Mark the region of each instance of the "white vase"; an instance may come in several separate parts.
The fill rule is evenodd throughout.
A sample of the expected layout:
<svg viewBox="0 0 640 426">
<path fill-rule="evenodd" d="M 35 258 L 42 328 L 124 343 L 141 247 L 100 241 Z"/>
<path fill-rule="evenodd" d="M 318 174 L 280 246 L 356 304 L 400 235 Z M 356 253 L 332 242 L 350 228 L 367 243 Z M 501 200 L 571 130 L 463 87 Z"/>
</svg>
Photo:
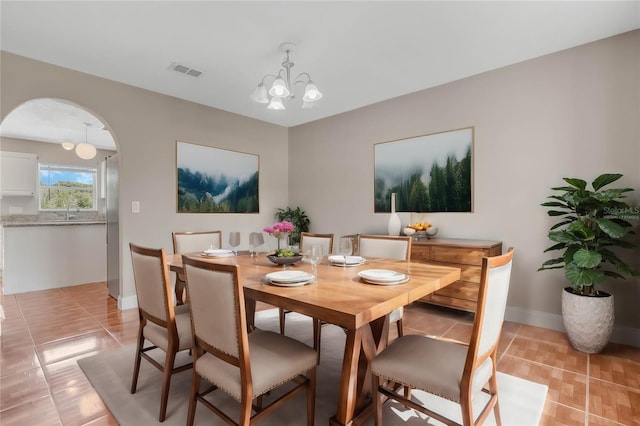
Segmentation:
<svg viewBox="0 0 640 426">
<path fill-rule="evenodd" d="M 563 323 L 569 339 L 573 347 L 578 350 L 589 354 L 598 353 L 606 346 L 613 330 L 614 318 L 614 299 L 612 295 L 602 292 L 602 296 L 583 296 L 572 293 L 570 287 L 563 289 L 562 296 L 562 311 Z"/>
<path fill-rule="evenodd" d="M 400 218 L 396 212 L 396 193 L 391 193 L 391 213 L 389 218 L 388 227 L 388 234 L 394 236 L 398 236 L 400 232 L 401 226 L 401 222 Z"/>
</svg>

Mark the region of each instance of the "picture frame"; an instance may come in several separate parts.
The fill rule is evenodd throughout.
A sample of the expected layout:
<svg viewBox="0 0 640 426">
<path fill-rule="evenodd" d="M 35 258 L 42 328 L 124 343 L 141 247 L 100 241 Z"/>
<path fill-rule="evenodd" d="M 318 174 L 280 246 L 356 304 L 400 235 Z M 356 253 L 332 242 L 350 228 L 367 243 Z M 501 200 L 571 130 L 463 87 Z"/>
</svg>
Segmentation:
<svg viewBox="0 0 640 426">
<path fill-rule="evenodd" d="M 259 155 L 252 154 L 184 142 L 176 140 L 176 213 L 259 213 Z"/>
<path fill-rule="evenodd" d="M 446 131 L 387 142 L 375 143 L 374 148 L 374 213 L 387 213 L 391 211 L 391 194 L 396 192 L 396 212 L 428 213 L 443 212 L 473 212 L 473 166 L 474 126 L 460 129 Z"/>
</svg>

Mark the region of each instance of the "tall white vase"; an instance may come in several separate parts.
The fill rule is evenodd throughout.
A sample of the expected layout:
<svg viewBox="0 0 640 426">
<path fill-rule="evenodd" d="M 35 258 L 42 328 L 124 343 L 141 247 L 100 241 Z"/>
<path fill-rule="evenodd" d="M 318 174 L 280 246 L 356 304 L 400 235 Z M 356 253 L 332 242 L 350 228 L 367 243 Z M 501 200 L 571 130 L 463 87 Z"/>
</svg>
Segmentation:
<svg viewBox="0 0 640 426">
<path fill-rule="evenodd" d="M 399 216 L 396 212 L 396 193 L 391 193 L 391 213 L 389 218 L 388 227 L 388 234 L 394 236 L 398 236 L 400 232 L 401 226 L 401 221 Z"/>
</svg>

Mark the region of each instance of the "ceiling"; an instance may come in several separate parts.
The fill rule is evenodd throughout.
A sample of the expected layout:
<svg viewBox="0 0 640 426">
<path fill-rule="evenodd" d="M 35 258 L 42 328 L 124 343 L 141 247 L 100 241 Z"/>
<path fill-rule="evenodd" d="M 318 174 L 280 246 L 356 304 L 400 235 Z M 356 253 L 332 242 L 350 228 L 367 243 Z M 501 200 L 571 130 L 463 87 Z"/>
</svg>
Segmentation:
<svg viewBox="0 0 640 426">
<path fill-rule="evenodd" d="M 205 105 L 280 125 L 291 127 L 547 54 L 640 28 L 640 1 L 495 1 L 374 1 L 322 2 L 300 1 L 279 2 L 267 1 L 102 1 L 4 1 L 0 2 L 0 46 L 2 50 Z M 285 103 L 287 110 L 274 111 L 250 100 L 249 96 L 265 74 L 276 74 L 284 57 L 277 47 L 286 40 L 295 43 L 293 76 L 307 71 L 325 96 L 312 109 L 301 109 L 302 86 L 297 86 L 296 99 Z M 174 71 L 170 66 L 176 63 L 201 71 L 202 75 L 197 78 Z M 84 136 L 82 117 L 71 117 Z M 50 115 L 66 112 L 57 110 L 55 103 L 49 103 Z M 36 133 L 39 126 L 22 126 L 24 131 Z M 0 133 L 4 133 L 7 123 L 3 123 Z"/>
</svg>

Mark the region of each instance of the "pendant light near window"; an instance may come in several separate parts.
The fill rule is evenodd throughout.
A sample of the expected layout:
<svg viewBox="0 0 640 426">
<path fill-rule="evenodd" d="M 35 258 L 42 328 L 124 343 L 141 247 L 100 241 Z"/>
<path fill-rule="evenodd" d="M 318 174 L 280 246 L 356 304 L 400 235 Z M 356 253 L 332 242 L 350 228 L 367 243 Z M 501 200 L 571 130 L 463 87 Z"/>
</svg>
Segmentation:
<svg viewBox="0 0 640 426">
<path fill-rule="evenodd" d="M 311 78 L 309 74 L 305 72 L 301 73 L 291 83 L 291 69 L 295 65 L 290 59 L 290 54 L 296 45 L 290 42 L 285 42 L 280 45 L 279 50 L 285 54 L 285 58 L 277 75 L 268 74 L 264 76 L 258 86 L 250 96 L 251 99 L 259 103 L 268 104 L 267 108 L 274 110 L 284 110 L 285 106 L 283 100 L 291 100 L 296 97 L 293 93 L 295 84 L 300 84 L 305 85 L 305 89 L 302 108 L 305 109 L 312 107 L 323 96 Z M 273 82 L 268 90 L 265 85 L 265 79 L 272 78 Z"/>
<path fill-rule="evenodd" d="M 75 145 L 74 143 L 67 141 L 62 143 L 61 142 L 61 146 L 66 150 L 69 151 L 74 149 Z"/>
<path fill-rule="evenodd" d="M 92 125 L 89 123 L 83 123 L 85 126 L 85 142 L 79 144 L 75 147 L 75 151 L 78 156 L 82 159 L 88 160 L 94 158 L 97 152 L 96 147 L 88 143 L 88 127 Z"/>
</svg>

